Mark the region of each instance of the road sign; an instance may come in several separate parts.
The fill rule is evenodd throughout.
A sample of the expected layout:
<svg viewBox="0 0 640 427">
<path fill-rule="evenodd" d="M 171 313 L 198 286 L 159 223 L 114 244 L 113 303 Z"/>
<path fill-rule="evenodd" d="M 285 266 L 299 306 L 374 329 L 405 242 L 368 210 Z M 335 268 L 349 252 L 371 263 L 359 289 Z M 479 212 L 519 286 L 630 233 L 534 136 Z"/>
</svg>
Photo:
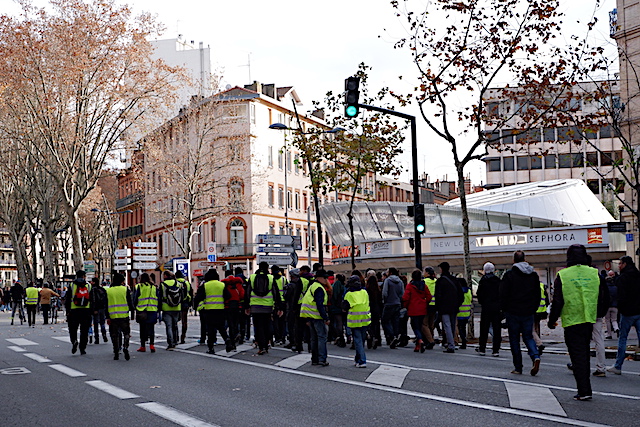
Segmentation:
<svg viewBox="0 0 640 427">
<path fill-rule="evenodd" d="M 300 236 L 293 236 L 293 245 L 294 249 L 298 250 L 302 250 L 302 237 Z"/>
<path fill-rule="evenodd" d="M 216 244 L 215 242 L 208 242 L 207 247 L 207 256 L 208 262 L 215 262 L 217 261 L 217 257 Z"/>
<path fill-rule="evenodd" d="M 146 255 L 157 255 L 157 249 L 133 249 L 133 254 Z"/>
<path fill-rule="evenodd" d="M 257 235 L 257 244 L 273 244 L 288 245 L 292 245 L 294 241 L 294 236 L 288 235 L 280 235 L 262 234 Z"/>
<path fill-rule="evenodd" d="M 283 266 L 290 265 L 295 266 L 297 263 L 297 254 L 293 253 L 294 254 L 282 255 L 258 255 L 258 262 L 266 262 L 270 265 L 274 265 Z"/>
<path fill-rule="evenodd" d="M 157 260 L 157 256 L 155 255 L 134 255 L 133 258 L 134 261 L 155 261 Z"/>
<path fill-rule="evenodd" d="M 131 270 L 131 265 L 127 265 L 129 264 L 125 265 L 114 265 L 113 269 L 117 271 L 120 271 Z"/>
<path fill-rule="evenodd" d="M 133 268 L 136 270 L 152 270 L 157 268 L 157 264 L 153 262 L 136 262 L 138 263 L 133 263 Z"/>
<path fill-rule="evenodd" d="M 131 256 L 131 251 L 128 247 L 127 249 L 116 249 L 114 253 L 115 257 L 126 257 Z"/>
<path fill-rule="evenodd" d="M 95 261 L 91 260 L 87 261 L 84 261 L 83 264 L 83 270 L 88 274 L 94 274 L 96 270 L 96 265 Z"/>
<path fill-rule="evenodd" d="M 257 252 L 262 253 L 294 253 L 296 249 L 292 246 L 280 246 L 276 247 L 272 246 L 258 246 L 257 248 Z"/>
<path fill-rule="evenodd" d="M 131 259 L 129 258 L 117 258 L 115 259 L 114 260 L 114 264 L 118 265 L 119 264 L 127 264 L 131 262 Z"/>
<path fill-rule="evenodd" d="M 142 242 L 138 241 L 140 242 L 134 242 L 133 245 L 134 248 L 157 248 L 157 242 Z"/>
<path fill-rule="evenodd" d="M 185 259 L 174 259 L 173 262 L 173 267 L 174 273 L 178 271 L 180 271 L 183 273 L 184 277 L 188 279 L 190 277 L 189 272 L 189 260 Z"/>
</svg>

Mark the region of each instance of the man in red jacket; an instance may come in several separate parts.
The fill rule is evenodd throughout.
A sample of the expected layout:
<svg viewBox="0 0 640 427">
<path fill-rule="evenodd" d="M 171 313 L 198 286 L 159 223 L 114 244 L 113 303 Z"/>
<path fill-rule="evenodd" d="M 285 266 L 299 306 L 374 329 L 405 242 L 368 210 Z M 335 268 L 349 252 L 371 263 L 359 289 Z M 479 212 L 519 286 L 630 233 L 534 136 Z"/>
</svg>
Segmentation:
<svg viewBox="0 0 640 427">
<path fill-rule="evenodd" d="M 229 338 L 235 351 L 236 348 L 236 344 L 238 340 L 239 328 L 239 323 L 241 307 L 241 301 L 243 301 L 245 292 L 244 291 L 242 279 L 234 276 L 229 276 L 222 280 L 228 292 L 229 296 L 225 301 L 225 311 L 229 332 Z"/>
</svg>

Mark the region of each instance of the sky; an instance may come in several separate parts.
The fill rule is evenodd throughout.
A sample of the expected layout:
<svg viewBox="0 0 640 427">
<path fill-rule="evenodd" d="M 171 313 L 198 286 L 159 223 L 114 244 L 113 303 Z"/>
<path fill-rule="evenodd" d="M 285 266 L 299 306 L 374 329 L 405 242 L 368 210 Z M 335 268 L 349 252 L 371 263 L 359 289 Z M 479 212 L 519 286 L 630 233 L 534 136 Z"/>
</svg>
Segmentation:
<svg viewBox="0 0 640 427">
<path fill-rule="evenodd" d="M 119 0 L 121 4 L 127 3 L 136 12 L 151 12 L 167 28 L 161 39 L 176 38 L 180 33 L 186 41 L 202 42 L 211 48 L 212 68 L 222 73 L 224 84 L 243 86 L 255 80 L 280 86 L 293 86 L 301 97 L 306 112 L 312 109 L 312 100 L 321 101 L 328 90 L 337 93 L 344 91 L 344 79 L 357 71 L 359 63 L 363 62 L 372 67 L 369 84 L 371 89 L 387 86 L 398 91 L 407 91 L 418 72 L 407 50 L 394 49 L 394 43 L 408 34 L 401 19 L 396 16 L 389 0 L 325 0 L 321 2 L 305 2 L 289 0 L 257 0 L 213 1 L 191 0 L 169 1 L 147 0 Z M 418 162 L 420 173 L 427 172 L 432 180 L 446 178 L 455 180 L 455 171 L 450 147 L 431 132 L 419 119 L 418 124 Z M 595 7 L 596 0 L 560 0 L 562 10 L 566 13 L 564 37 L 585 32 L 575 21 L 589 19 Z M 615 0 L 601 0 L 597 13 L 599 21 L 595 32 L 602 38 L 601 43 L 610 43 L 608 36 L 608 12 L 615 8 Z M 484 182 L 484 164 L 478 161 L 470 164 L 465 171 L 475 185 Z M 410 133 L 406 134 L 404 154 L 397 159 L 405 170 L 410 170 Z M 0 0 L 0 13 L 17 14 L 19 9 L 13 0 Z M 422 0 L 410 0 L 414 10 L 424 10 L 429 2 Z M 417 107 L 408 106 L 401 111 L 418 116 Z M 37 5 L 44 5 L 46 0 L 32 0 Z M 404 173 L 401 178 L 408 181 L 410 173 Z M 405 76 L 401 82 L 397 76 Z"/>
</svg>

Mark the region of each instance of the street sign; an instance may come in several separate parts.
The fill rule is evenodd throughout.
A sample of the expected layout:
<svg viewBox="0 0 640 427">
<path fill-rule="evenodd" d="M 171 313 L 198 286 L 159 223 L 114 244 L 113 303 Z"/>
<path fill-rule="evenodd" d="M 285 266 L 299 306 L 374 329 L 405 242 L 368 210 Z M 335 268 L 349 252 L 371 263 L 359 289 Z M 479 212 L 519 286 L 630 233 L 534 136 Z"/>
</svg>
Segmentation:
<svg viewBox="0 0 640 427">
<path fill-rule="evenodd" d="M 294 253 L 296 249 L 292 246 L 281 246 L 277 247 L 271 246 L 258 246 L 257 248 L 257 252 L 260 253 Z"/>
<path fill-rule="evenodd" d="M 157 268 L 157 264 L 153 262 L 135 262 L 137 263 L 133 263 L 133 269 L 138 270 L 153 270 Z"/>
<path fill-rule="evenodd" d="M 613 232 L 626 233 L 626 222 L 608 222 L 607 224 L 608 232 Z"/>
<path fill-rule="evenodd" d="M 209 262 L 215 262 L 217 261 L 217 257 L 216 244 L 215 242 L 208 242 L 207 247 L 207 258 Z"/>
<path fill-rule="evenodd" d="M 119 264 L 127 264 L 131 262 L 131 259 L 129 258 L 115 258 L 114 260 L 114 264 L 118 265 Z"/>
<path fill-rule="evenodd" d="M 126 257 L 131 256 L 131 251 L 128 247 L 127 249 L 116 249 L 114 253 L 115 257 Z"/>
<path fill-rule="evenodd" d="M 113 269 L 117 271 L 120 271 L 131 270 L 131 265 L 127 265 L 129 264 L 125 265 L 114 265 Z"/>
<path fill-rule="evenodd" d="M 95 261 L 91 260 L 87 261 L 84 261 L 83 264 L 83 270 L 88 274 L 94 274 L 96 270 L 96 265 Z"/>
<path fill-rule="evenodd" d="M 257 235 L 257 244 L 273 244 L 288 245 L 292 245 L 294 241 L 294 236 L 288 235 L 280 235 L 262 234 Z"/>
<path fill-rule="evenodd" d="M 133 254 L 146 255 L 157 255 L 157 249 L 133 249 Z"/>
<path fill-rule="evenodd" d="M 174 259 L 173 262 L 173 267 L 174 273 L 178 271 L 180 271 L 183 273 L 184 277 L 188 279 L 190 277 L 189 272 L 189 260 L 185 259 Z"/>
<path fill-rule="evenodd" d="M 134 255 L 133 258 L 134 261 L 155 261 L 157 260 L 157 256 L 155 255 Z"/>
<path fill-rule="evenodd" d="M 274 265 L 283 266 L 290 265 L 295 266 L 297 263 L 297 254 L 293 253 L 294 254 L 282 255 L 258 255 L 258 262 L 266 262 L 270 265 Z"/>
<path fill-rule="evenodd" d="M 157 242 L 144 242 L 138 241 L 140 242 L 134 242 L 133 245 L 134 248 L 157 248 Z"/>
<path fill-rule="evenodd" d="M 631 233 L 627 233 L 626 236 L 626 241 L 629 242 L 633 242 L 634 240 L 634 235 Z"/>
<path fill-rule="evenodd" d="M 298 250 L 302 250 L 302 237 L 300 236 L 293 236 L 293 245 L 294 249 Z"/>
</svg>

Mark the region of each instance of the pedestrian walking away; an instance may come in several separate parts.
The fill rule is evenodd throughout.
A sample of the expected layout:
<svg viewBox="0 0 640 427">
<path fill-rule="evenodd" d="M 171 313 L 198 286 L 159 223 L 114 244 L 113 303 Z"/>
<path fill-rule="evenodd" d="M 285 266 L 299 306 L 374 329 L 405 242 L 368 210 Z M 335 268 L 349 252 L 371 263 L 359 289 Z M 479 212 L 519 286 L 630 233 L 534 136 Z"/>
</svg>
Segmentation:
<svg viewBox="0 0 640 427">
<path fill-rule="evenodd" d="M 43 322 L 45 325 L 49 323 L 49 316 L 51 309 L 51 303 L 52 297 L 60 298 L 60 295 L 51 289 L 51 283 L 44 283 L 42 289 L 39 293 L 41 310 L 43 315 Z"/>
<path fill-rule="evenodd" d="M 327 355 L 327 327 L 330 323 L 326 307 L 328 303 L 328 295 L 324 287 L 329 286 L 327 278 L 328 276 L 325 270 L 317 270 L 315 277 L 316 282 L 310 285 L 302 300 L 300 315 L 302 319 L 306 320 L 309 323 L 310 333 L 311 355 L 312 365 L 328 366 Z"/>
<path fill-rule="evenodd" d="M 167 340 L 167 350 L 174 350 L 178 343 L 178 323 L 180 319 L 182 308 L 182 303 L 185 294 L 185 290 L 181 283 L 176 280 L 174 274 L 167 270 L 163 272 L 163 280 L 160 285 L 162 306 L 161 307 L 162 316 L 161 318 L 165 325 Z"/>
<path fill-rule="evenodd" d="M 269 344 L 271 337 L 271 329 L 272 315 L 275 309 L 276 316 L 283 316 L 282 304 L 280 297 L 280 293 L 269 271 L 269 265 L 265 262 L 260 262 L 257 272 L 250 276 L 247 290 L 245 294 L 245 300 L 246 314 L 252 316 L 254 325 L 257 346 L 259 350 L 257 354 L 262 355 L 268 353 Z"/>
<path fill-rule="evenodd" d="M 462 289 L 464 297 L 463 302 L 459 308 L 456 321 L 457 323 L 458 334 L 460 338 L 460 349 L 466 349 L 467 345 L 467 326 L 473 309 L 472 296 L 471 290 L 464 278 L 458 278 L 458 280 Z"/>
<path fill-rule="evenodd" d="M 142 352 L 146 352 L 146 343 L 149 342 L 150 352 L 155 353 L 155 324 L 158 319 L 158 313 L 161 309 L 161 301 L 160 290 L 151 282 L 150 277 L 147 273 L 143 273 L 140 277 L 138 285 L 136 287 L 134 298 L 134 304 L 136 311 L 135 317 L 140 329 L 140 346 L 137 351 Z"/>
<path fill-rule="evenodd" d="M 93 328 L 95 332 L 95 344 L 99 344 L 100 333 L 102 333 L 103 342 L 108 343 L 106 327 L 105 325 L 106 321 L 107 295 L 106 290 L 100 283 L 97 277 L 91 279 L 91 290 L 90 295 L 92 312 Z"/>
<path fill-rule="evenodd" d="M 424 352 L 426 348 L 422 333 L 424 320 L 427 313 L 427 307 L 431 299 L 431 295 L 428 288 L 423 280 L 421 270 L 414 270 L 412 273 L 412 280 L 408 284 L 402 297 L 403 307 L 407 309 L 407 313 L 410 319 L 411 326 L 415 336 L 415 343 L 414 352 Z"/>
<path fill-rule="evenodd" d="M 382 314 L 382 326 L 384 330 L 386 341 L 390 348 L 396 348 L 399 343 L 400 337 L 400 331 L 399 322 L 402 297 L 404 293 L 404 284 L 399 277 L 399 271 L 392 267 L 387 270 L 388 275 L 383 283 L 382 296 L 384 304 Z"/>
<path fill-rule="evenodd" d="M 119 273 L 113 273 L 111 286 L 106 290 L 107 294 L 107 322 L 109 326 L 109 332 L 111 337 L 114 355 L 114 360 L 119 360 L 119 353 L 121 348 L 124 355 L 125 360 L 130 360 L 129 345 L 131 329 L 129 316 L 134 314 L 134 306 L 132 297 L 129 288 L 124 285 L 124 276 Z"/>
<path fill-rule="evenodd" d="M 494 274 L 495 270 L 495 266 L 490 262 L 486 262 L 483 267 L 483 275 L 479 282 L 477 293 L 478 302 L 481 306 L 480 328 L 479 343 L 476 351 L 484 357 L 490 328 L 493 330 L 492 345 L 492 356 L 498 357 L 501 344 L 501 329 L 502 315 L 499 297 L 500 279 Z"/>
<path fill-rule="evenodd" d="M 443 343 L 445 353 L 455 353 L 454 333 L 456 325 L 457 313 L 464 300 L 464 294 L 458 280 L 450 272 L 450 266 L 448 262 L 443 262 L 438 265 L 441 271 L 440 278 L 437 279 L 435 289 L 436 309 L 442 320 L 442 325 L 446 339 L 446 343 Z"/>
<path fill-rule="evenodd" d="M 423 326 L 422 331 L 424 336 L 423 339 L 425 343 L 424 348 L 427 350 L 431 350 L 435 345 L 434 333 L 437 319 L 437 312 L 435 298 L 436 275 L 434 269 L 431 267 L 426 267 L 423 275 L 425 283 L 431 296 L 431 300 L 427 307 L 427 313 L 423 321 Z"/>
<path fill-rule="evenodd" d="M 346 284 L 347 292 L 344 297 L 342 305 L 343 310 L 347 312 L 347 326 L 351 329 L 355 348 L 355 367 L 360 368 L 366 368 L 366 355 L 364 345 L 367 329 L 371 323 L 371 316 L 368 293 L 362 286 L 360 278 L 354 275 L 350 277 Z"/>
<path fill-rule="evenodd" d="M 183 275 L 182 271 L 178 270 L 175 274 L 176 281 L 181 284 L 184 292 L 184 296 L 181 305 L 180 318 L 181 326 L 181 330 L 180 343 L 183 344 L 185 343 L 188 326 L 188 316 L 189 310 L 192 306 L 193 298 L 193 289 L 190 282 Z"/>
<path fill-rule="evenodd" d="M 35 327 L 35 323 L 36 311 L 39 300 L 39 294 L 38 289 L 34 287 L 33 283 L 29 282 L 25 291 L 26 296 L 25 303 L 26 308 L 27 312 L 28 324 L 29 327 Z"/>
<path fill-rule="evenodd" d="M 219 275 L 216 270 L 212 269 L 206 272 L 204 278 L 205 282 L 203 286 L 199 286 L 194 298 L 194 303 L 198 306 L 202 301 L 202 309 L 199 315 L 204 316 L 204 320 L 206 324 L 208 352 L 210 354 L 215 354 L 214 344 L 217 331 L 219 332 L 226 345 L 226 351 L 230 352 L 235 346 L 231 341 L 227 333 L 225 326 L 225 300 L 230 300 L 231 296 L 224 283 L 220 281 Z"/>
<path fill-rule="evenodd" d="M 540 359 L 537 347 L 533 338 L 533 328 L 534 316 L 540 304 L 540 282 L 538 274 L 534 270 L 525 260 L 525 253 L 519 250 L 514 253 L 512 268 L 505 273 L 500 284 L 500 303 L 506 318 L 510 344 L 514 367 L 513 374 L 521 374 L 523 370 L 523 364 L 520 346 L 520 335 L 528 350 L 528 354 L 533 363 L 530 373 L 533 377 L 538 373 L 540 366 Z"/>
<path fill-rule="evenodd" d="M 78 270 L 76 273 L 76 278 L 66 294 L 65 301 L 65 308 L 69 330 L 69 334 L 72 345 L 72 354 L 75 354 L 79 347 L 81 356 L 85 354 L 89 336 L 89 330 L 91 326 L 92 316 L 90 297 L 91 286 L 85 280 L 86 274 L 84 270 Z M 80 336 L 78 340 L 78 328 L 80 331 Z"/>
<path fill-rule="evenodd" d="M 615 332 L 616 338 L 619 337 L 618 310 L 618 297 L 616 281 L 617 279 L 615 272 L 609 270 L 605 279 L 607 284 L 610 297 L 609 307 L 604 320 L 606 327 L 606 339 L 612 339 Z"/>
</svg>

